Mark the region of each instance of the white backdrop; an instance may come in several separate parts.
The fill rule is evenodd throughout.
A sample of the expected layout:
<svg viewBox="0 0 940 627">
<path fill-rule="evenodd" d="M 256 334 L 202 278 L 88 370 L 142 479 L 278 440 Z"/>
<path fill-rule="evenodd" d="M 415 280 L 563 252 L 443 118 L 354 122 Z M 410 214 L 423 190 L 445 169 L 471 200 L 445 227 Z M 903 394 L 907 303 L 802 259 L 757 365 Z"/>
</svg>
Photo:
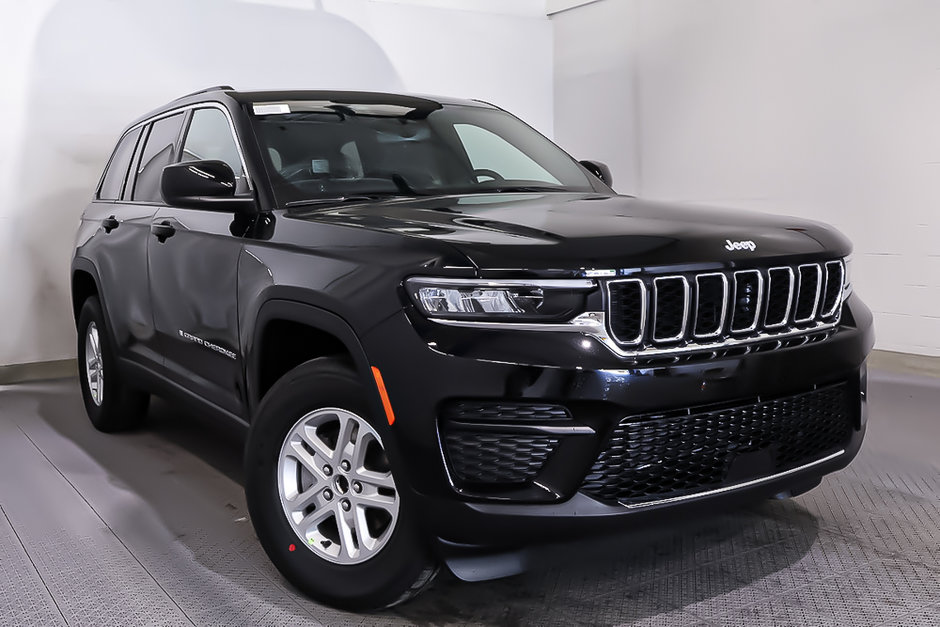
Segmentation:
<svg viewBox="0 0 940 627">
<path fill-rule="evenodd" d="M 834 224 L 855 242 L 856 289 L 875 312 L 878 348 L 940 356 L 940 2 L 927 0 L 603 0 L 555 15 L 556 138 L 581 156 L 591 152 L 612 164 L 618 191 L 650 197 L 728 206 L 816 218 Z"/>
<path fill-rule="evenodd" d="M 68 296 L 68 267 L 75 228 L 119 133 L 132 119 L 184 93 L 214 84 L 230 84 L 240 89 L 313 87 L 403 91 L 480 98 L 500 104 L 547 133 L 553 132 L 551 26 L 544 12 L 544 0 L 337 0 L 321 2 L 310 0 L 5 0 L 0 3 L 0 247 L 0 277 L 3 329 L 0 333 L 0 365 L 74 357 L 74 332 Z"/>
</svg>

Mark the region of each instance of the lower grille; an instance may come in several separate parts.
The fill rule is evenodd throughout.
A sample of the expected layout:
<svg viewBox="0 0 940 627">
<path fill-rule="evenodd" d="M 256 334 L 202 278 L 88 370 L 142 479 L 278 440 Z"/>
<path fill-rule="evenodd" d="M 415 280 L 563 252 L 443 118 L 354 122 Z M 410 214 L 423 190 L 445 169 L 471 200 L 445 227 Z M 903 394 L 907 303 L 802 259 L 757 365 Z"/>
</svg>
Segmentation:
<svg viewBox="0 0 940 627">
<path fill-rule="evenodd" d="M 559 442 L 558 438 L 546 435 L 532 434 L 487 433 L 456 430 L 444 433 L 442 438 L 451 471 L 458 481 L 479 484 L 521 484 L 533 479 L 539 472 Z"/>
<path fill-rule="evenodd" d="M 692 494 L 788 470 L 820 458 L 843 447 L 851 436 L 854 422 L 853 395 L 846 383 L 792 396 L 730 408 L 696 412 L 692 410 L 663 415 L 632 417 L 621 421 L 585 479 L 581 491 L 600 500 L 635 503 Z"/>
<path fill-rule="evenodd" d="M 475 487 L 494 489 L 518 488 L 534 479 L 541 471 L 560 442 L 560 438 L 552 434 L 536 432 L 539 425 L 557 425 L 570 423 L 571 415 L 566 406 L 544 403 L 474 400 L 460 400 L 447 403 L 440 410 L 441 443 L 452 479 L 466 487 L 468 483 Z"/>
</svg>

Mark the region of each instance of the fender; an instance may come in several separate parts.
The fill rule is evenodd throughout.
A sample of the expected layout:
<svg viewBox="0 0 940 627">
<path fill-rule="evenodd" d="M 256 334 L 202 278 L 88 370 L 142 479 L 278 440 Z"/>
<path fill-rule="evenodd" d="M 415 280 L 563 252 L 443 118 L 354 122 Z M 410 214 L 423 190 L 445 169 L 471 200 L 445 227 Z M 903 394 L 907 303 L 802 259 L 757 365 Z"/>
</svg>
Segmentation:
<svg viewBox="0 0 940 627">
<path fill-rule="evenodd" d="M 246 371 L 246 386 L 249 408 L 249 416 L 253 417 L 260 400 L 260 364 L 261 352 L 258 348 L 258 341 L 262 330 L 267 323 L 275 319 L 282 319 L 307 325 L 330 334 L 337 338 L 346 348 L 352 358 L 354 366 L 361 379 L 373 391 L 369 396 L 370 406 L 375 415 L 384 415 L 384 409 L 371 373 L 371 365 L 361 344 L 353 328 L 341 317 L 329 311 L 305 302 L 283 298 L 272 298 L 263 302 L 258 309 L 253 321 L 249 320 L 242 328 L 252 330 L 244 339 Z"/>
<path fill-rule="evenodd" d="M 89 273 L 95 284 L 98 297 L 102 307 L 102 311 L 108 328 L 107 330 L 112 346 L 116 346 L 116 344 L 112 329 L 114 328 L 110 317 L 110 313 L 106 304 L 107 299 L 103 289 L 103 285 L 96 266 L 90 259 L 76 256 L 72 259 L 69 278 L 70 301 L 72 301 L 72 307 L 74 312 L 79 304 L 74 302 L 74 295 L 72 291 L 72 281 L 77 270 Z M 78 320 L 76 315 L 75 323 L 77 328 Z"/>
</svg>

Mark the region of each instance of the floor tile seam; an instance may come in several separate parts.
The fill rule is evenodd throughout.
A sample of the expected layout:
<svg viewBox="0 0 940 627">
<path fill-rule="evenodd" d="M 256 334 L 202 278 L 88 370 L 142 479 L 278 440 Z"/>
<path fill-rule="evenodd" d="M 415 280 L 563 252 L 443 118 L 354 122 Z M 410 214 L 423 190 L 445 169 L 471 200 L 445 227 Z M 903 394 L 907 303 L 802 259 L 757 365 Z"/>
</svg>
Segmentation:
<svg viewBox="0 0 940 627">
<path fill-rule="evenodd" d="M 902 551 L 893 551 L 868 542 L 863 538 L 855 534 L 848 534 L 832 528 L 822 527 L 826 532 L 848 541 L 854 540 L 857 546 L 870 550 L 879 555 L 882 559 L 887 558 L 904 561 L 923 566 L 932 571 L 940 572 L 940 565 L 934 565 L 915 558 Z"/>
<path fill-rule="evenodd" d="M 736 612 L 754 607 L 782 597 L 787 596 L 805 589 L 827 580 L 841 578 L 847 573 L 852 572 L 852 568 L 820 577 L 799 585 L 787 588 L 778 592 L 774 592 L 766 590 L 761 599 L 743 604 L 733 608 Z M 876 560 L 867 560 L 857 566 L 864 566 Z"/>
<path fill-rule="evenodd" d="M 12 521 L 0 503 L 0 512 L 10 527 L 20 547 L 43 586 L 45 590 L 66 626 L 69 626 L 70 624 L 45 580 L 35 563 L 34 563 L 30 554 L 15 528 Z"/>
<path fill-rule="evenodd" d="M 260 568 L 239 549 L 232 549 L 232 553 L 237 556 L 238 560 L 249 568 L 253 572 L 266 581 L 281 594 L 282 597 L 289 600 L 308 617 L 320 624 L 318 617 L 302 604 L 297 595 L 293 593 L 281 583 L 271 578 L 264 570 Z M 159 558 L 161 554 L 157 553 L 152 558 Z"/>
<path fill-rule="evenodd" d="M 293 593 L 281 582 L 269 576 L 263 569 L 259 568 L 253 561 L 249 559 L 241 549 L 234 549 L 236 555 L 255 572 L 279 591 L 287 598 L 291 600 L 294 604 L 308 616 L 319 623 L 320 622 L 316 615 L 307 608 L 298 600 L 297 595 Z"/>
<path fill-rule="evenodd" d="M 887 625 L 897 625 L 899 620 L 903 620 L 912 616 L 926 609 L 936 608 L 940 608 L 940 602 L 934 602 L 917 608 L 910 611 L 899 617 L 888 619 L 872 627 L 881 627 Z"/>
<path fill-rule="evenodd" d="M 725 557 L 714 558 L 703 562 L 697 562 L 695 565 L 675 571 L 666 573 L 648 580 L 650 582 L 654 582 L 679 575 L 690 573 L 701 568 L 716 565 L 720 566 L 726 561 L 739 556 L 743 556 L 785 543 L 787 539 L 781 539 L 759 547 L 754 547 L 740 553 Z"/>
<path fill-rule="evenodd" d="M 105 520 L 86 497 L 66 475 L 45 453 L 32 439 L 19 423 L 17 427 L 35 449 L 63 479 L 82 500 L 91 511 L 125 550 L 130 557 L 134 560 L 165 596 L 168 601 L 173 604 L 188 622 L 195 627 L 195 622 L 173 598 L 153 574 L 140 560 L 125 542 Z"/>
</svg>

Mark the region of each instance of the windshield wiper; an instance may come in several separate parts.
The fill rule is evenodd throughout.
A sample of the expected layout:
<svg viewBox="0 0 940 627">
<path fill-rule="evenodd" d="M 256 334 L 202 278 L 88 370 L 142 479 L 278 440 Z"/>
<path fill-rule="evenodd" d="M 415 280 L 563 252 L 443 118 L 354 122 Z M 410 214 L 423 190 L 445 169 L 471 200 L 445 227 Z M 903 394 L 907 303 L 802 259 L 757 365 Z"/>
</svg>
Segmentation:
<svg viewBox="0 0 940 627">
<path fill-rule="evenodd" d="M 416 190 L 401 174 L 396 172 L 391 174 L 391 179 L 401 193 L 410 196 L 423 196 L 430 195 L 430 192 Z"/>
<path fill-rule="evenodd" d="M 512 185 L 508 186 L 497 186 L 492 188 L 480 190 L 483 193 L 491 192 L 500 193 L 525 192 L 565 192 L 570 191 L 564 187 L 552 186 L 542 186 L 520 185 Z"/>
<path fill-rule="evenodd" d="M 317 205 L 330 204 L 340 204 L 354 202 L 367 202 L 380 200 L 400 195 L 396 193 L 376 193 L 374 194 L 363 194 L 340 196 L 317 198 L 286 202 L 284 207 L 293 207 Z"/>
</svg>

